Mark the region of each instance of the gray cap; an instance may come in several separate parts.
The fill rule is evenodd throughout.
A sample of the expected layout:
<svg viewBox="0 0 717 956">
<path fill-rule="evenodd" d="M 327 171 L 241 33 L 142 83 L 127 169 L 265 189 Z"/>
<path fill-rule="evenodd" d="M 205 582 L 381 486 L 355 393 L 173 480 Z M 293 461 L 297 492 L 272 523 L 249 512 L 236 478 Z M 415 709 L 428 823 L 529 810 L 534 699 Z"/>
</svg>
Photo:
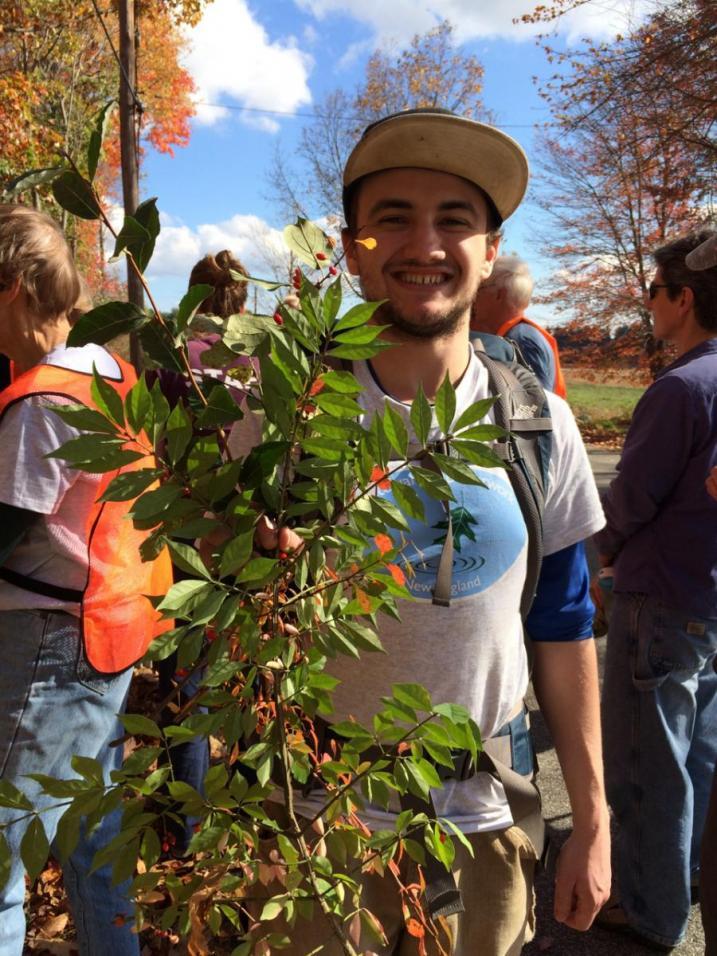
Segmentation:
<svg viewBox="0 0 717 956">
<path fill-rule="evenodd" d="M 345 208 L 348 189 L 362 177 L 383 170 L 406 167 L 430 169 L 459 176 L 478 186 L 491 200 L 501 220 L 507 219 L 519 205 L 527 189 L 529 170 L 527 158 L 521 146 L 509 136 L 496 128 L 440 109 L 415 109 L 392 114 L 368 126 L 347 160 L 343 179 Z"/>
</svg>

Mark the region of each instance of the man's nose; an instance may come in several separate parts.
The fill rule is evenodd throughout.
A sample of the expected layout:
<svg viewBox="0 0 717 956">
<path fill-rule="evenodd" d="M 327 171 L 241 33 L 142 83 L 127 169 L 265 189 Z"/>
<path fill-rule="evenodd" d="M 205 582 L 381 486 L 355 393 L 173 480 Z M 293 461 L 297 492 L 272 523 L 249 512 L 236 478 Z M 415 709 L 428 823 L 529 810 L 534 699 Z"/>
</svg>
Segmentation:
<svg viewBox="0 0 717 956">
<path fill-rule="evenodd" d="M 446 256 L 445 245 L 440 231 L 432 221 L 425 220 L 414 223 L 407 237 L 406 246 L 406 252 L 413 258 L 431 261 L 442 261 Z"/>
</svg>

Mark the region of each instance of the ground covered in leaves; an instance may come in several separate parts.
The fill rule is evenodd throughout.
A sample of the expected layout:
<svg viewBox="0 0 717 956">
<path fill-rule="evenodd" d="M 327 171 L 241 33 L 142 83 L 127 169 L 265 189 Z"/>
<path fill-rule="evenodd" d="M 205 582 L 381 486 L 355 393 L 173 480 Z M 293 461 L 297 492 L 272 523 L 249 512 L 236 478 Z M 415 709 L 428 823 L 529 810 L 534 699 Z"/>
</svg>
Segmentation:
<svg viewBox="0 0 717 956">
<path fill-rule="evenodd" d="M 25 954 L 56 956 L 76 956 L 75 932 L 63 884 L 61 867 L 56 861 L 51 860 L 34 884 L 27 886 L 26 909 L 28 925 Z M 136 668 L 129 699 L 128 712 L 152 715 L 158 703 L 157 680 L 151 668 L 141 666 Z M 151 925 L 144 925 L 140 932 L 140 956 L 182 956 L 188 952 L 186 943 L 173 934 L 155 930 Z M 237 937 L 212 939 L 210 956 L 224 956 L 237 946 Z M 186 860 L 169 859 L 162 861 L 162 866 L 179 870 L 189 865 Z M 128 750 L 134 747 L 134 741 L 130 740 L 127 745 Z"/>
</svg>

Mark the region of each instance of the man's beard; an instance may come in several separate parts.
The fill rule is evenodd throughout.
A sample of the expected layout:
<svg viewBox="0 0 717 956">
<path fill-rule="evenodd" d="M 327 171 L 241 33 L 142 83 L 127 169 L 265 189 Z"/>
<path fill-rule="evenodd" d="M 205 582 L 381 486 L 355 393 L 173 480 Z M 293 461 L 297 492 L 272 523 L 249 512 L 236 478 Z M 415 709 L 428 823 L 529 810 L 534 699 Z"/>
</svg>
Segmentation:
<svg viewBox="0 0 717 956">
<path fill-rule="evenodd" d="M 441 314 L 435 315 L 428 319 L 420 319 L 416 320 L 396 309 L 390 301 L 383 304 L 375 315 L 380 324 L 389 326 L 403 337 L 418 339 L 433 339 L 449 337 L 456 331 L 468 314 L 471 306 L 471 299 L 455 303 L 451 308 Z"/>
</svg>

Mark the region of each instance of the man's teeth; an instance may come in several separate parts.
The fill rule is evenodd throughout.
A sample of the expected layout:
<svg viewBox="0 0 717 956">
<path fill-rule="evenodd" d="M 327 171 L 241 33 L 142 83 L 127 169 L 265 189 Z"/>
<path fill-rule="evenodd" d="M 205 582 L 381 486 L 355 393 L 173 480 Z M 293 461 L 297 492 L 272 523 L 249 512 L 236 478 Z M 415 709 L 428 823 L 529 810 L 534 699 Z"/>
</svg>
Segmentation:
<svg viewBox="0 0 717 956">
<path fill-rule="evenodd" d="M 448 278 L 443 274 L 422 274 L 402 273 L 400 277 L 402 281 L 414 284 L 423 285 L 436 285 L 441 284 Z"/>
</svg>

